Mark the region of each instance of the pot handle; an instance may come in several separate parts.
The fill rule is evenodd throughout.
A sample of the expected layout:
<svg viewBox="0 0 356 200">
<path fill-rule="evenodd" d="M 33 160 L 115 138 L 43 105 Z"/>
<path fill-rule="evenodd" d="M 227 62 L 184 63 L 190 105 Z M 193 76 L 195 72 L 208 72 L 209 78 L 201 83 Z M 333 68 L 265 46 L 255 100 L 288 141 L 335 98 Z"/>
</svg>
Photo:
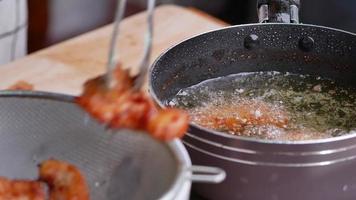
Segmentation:
<svg viewBox="0 0 356 200">
<path fill-rule="evenodd" d="M 299 16 L 300 0 L 258 0 L 257 3 L 257 8 L 258 18 L 260 23 L 276 22 L 283 23 L 299 23 Z"/>
<path fill-rule="evenodd" d="M 193 165 L 187 169 L 187 171 L 192 173 L 192 175 L 189 179 L 193 182 L 208 183 L 219 183 L 223 181 L 225 179 L 226 175 L 225 171 L 222 169 L 216 167 L 212 167 L 202 166 Z"/>
</svg>

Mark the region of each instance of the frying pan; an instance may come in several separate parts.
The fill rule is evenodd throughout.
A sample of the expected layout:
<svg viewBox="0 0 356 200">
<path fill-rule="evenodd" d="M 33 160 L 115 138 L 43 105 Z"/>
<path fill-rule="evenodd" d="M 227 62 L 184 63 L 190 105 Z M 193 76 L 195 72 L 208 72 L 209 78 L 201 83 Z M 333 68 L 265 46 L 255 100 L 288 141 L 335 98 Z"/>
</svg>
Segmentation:
<svg viewBox="0 0 356 200">
<path fill-rule="evenodd" d="M 356 34 L 337 29 L 314 25 L 300 24 L 298 16 L 299 1 L 291 0 L 267 0 L 259 1 L 257 5 L 260 23 L 233 26 L 201 34 L 180 43 L 166 51 L 156 60 L 151 69 L 149 78 L 151 94 L 158 104 L 164 106 L 179 90 L 199 83 L 208 79 L 244 72 L 275 71 L 314 75 L 332 79 L 341 84 L 356 87 Z M 325 139 L 305 141 L 287 142 L 269 141 L 235 136 L 207 129 L 190 123 L 189 132 L 183 139 L 194 164 L 217 166 L 224 169 L 227 173 L 227 178 L 220 184 L 212 186 L 205 186 L 198 184 L 193 185 L 193 190 L 200 195 L 209 199 L 280 200 L 320 199 L 327 200 L 350 200 L 356 198 L 356 176 L 354 172 L 356 165 L 356 133 Z"/>
<path fill-rule="evenodd" d="M 47 159 L 52 158 L 66 161 L 78 167 L 86 179 L 90 190 L 90 200 L 114 200 L 123 199 L 127 200 L 152 199 L 188 199 L 192 181 L 216 183 L 224 180 L 225 174 L 221 169 L 199 166 L 192 166 L 187 151 L 179 140 L 175 140 L 168 143 L 163 143 L 153 139 L 144 133 L 127 130 L 107 130 L 105 126 L 96 122 L 74 103 L 72 96 L 40 92 L 0 91 L 0 175 L 13 179 L 27 179 L 34 180 L 38 178 L 38 164 Z"/>
</svg>

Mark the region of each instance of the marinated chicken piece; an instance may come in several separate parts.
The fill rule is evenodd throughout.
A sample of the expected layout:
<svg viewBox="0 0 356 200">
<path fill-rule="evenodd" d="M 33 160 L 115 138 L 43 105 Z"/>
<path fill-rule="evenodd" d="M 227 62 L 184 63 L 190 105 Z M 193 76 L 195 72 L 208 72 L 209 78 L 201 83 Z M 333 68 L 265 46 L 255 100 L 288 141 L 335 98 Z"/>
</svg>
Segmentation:
<svg viewBox="0 0 356 200">
<path fill-rule="evenodd" d="M 192 115 L 194 121 L 201 126 L 220 131 L 226 131 L 232 134 L 263 139 L 276 140 L 284 140 L 293 141 L 328 138 L 328 134 L 320 132 L 304 127 L 291 127 L 293 126 L 288 117 L 289 113 L 279 106 L 273 105 L 260 100 L 241 100 L 241 102 L 226 103 L 221 105 L 210 105 L 193 110 Z"/>
<path fill-rule="evenodd" d="M 182 111 L 178 111 L 177 109 L 169 109 L 162 111 L 158 110 L 151 99 L 150 99 L 144 91 L 137 91 L 132 89 L 134 81 L 130 76 L 128 71 L 122 70 L 121 67 L 117 67 L 114 76 L 116 80 L 115 84 L 109 89 L 105 84 L 105 80 L 103 76 L 92 79 L 86 82 L 84 86 L 84 90 L 81 96 L 76 98 L 76 102 L 101 123 L 106 123 L 109 127 L 119 129 L 124 128 L 147 131 L 155 138 L 166 141 L 178 137 L 182 137 L 188 128 L 188 114 Z"/>
<path fill-rule="evenodd" d="M 188 128 L 189 116 L 180 110 L 172 108 L 166 108 L 168 109 L 161 110 L 150 118 L 147 129 L 153 136 L 160 139 L 160 140 L 167 141 L 171 140 L 178 137 L 179 138 L 183 136 Z"/>
<path fill-rule="evenodd" d="M 19 180 L 11 180 L 4 178 L 0 177 L 0 200 L 45 200 L 46 195 L 45 194 L 45 189 L 43 184 L 39 182 L 35 181 Z"/>
<path fill-rule="evenodd" d="M 40 180 L 48 184 L 49 188 L 49 200 L 89 200 L 89 190 L 84 177 L 78 169 L 74 166 L 68 163 L 61 161 L 51 159 L 45 161 L 40 164 L 39 168 Z"/>
<path fill-rule="evenodd" d="M 33 90 L 34 88 L 35 87 L 31 84 L 25 81 L 19 81 L 9 87 L 8 90 Z"/>
<path fill-rule="evenodd" d="M 114 77 L 116 81 L 115 85 L 109 89 L 106 85 L 105 81 L 105 77 L 101 76 L 95 78 L 88 81 L 84 84 L 84 90 L 81 96 L 76 98 L 76 102 L 92 115 L 98 120 L 103 123 L 107 123 L 111 121 L 114 117 L 116 110 L 120 100 L 121 95 L 132 87 L 133 81 L 129 77 L 129 72 L 118 67 L 117 67 L 114 73 Z"/>
<path fill-rule="evenodd" d="M 154 105 L 152 101 L 145 93 L 141 92 L 136 92 L 129 90 L 122 94 L 118 99 L 118 105 L 117 105 L 114 117 L 109 125 L 113 128 L 126 128 L 138 130 L 145 130 L 149 123 L 151 117 L 157 114 L 157 110 Z"/>
<path fill-rule="evenodd" d="M 279 128 L 283 128 L 287 126 L 289 120 L 286 111 L 279 107 L 274 106 L 265 102 L 257 100 L 240 101 L 242 102 L 227 103 L 220 105 L 210 105 L 203 107 L 197 109 L 192 112 L 193 121 L 202 126 L 213 129 L 221 131 L 227 131 L 234 134 L 242 133 L 244 131 L 245 127 L 251 125 L 255 126 L 268 125 L 272 125 Z"/>
</svg>

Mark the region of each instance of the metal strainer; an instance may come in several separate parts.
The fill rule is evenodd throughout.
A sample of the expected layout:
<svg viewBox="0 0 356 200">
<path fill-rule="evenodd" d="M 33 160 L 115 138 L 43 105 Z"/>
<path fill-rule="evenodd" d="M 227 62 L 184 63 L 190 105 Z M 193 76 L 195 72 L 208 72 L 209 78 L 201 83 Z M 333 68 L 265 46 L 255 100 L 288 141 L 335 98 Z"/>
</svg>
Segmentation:
<svg viewBox="0 0 356 200">
<path fill-rule="evenodd" d="M 143 199 L 175 199 L 184 183 L 191 180 L 207 182 L 221 182 L 226 174 L 221 170 L 216 168 L 192 167 L 188 154 L 179 140 L 168 143 L 162 143 L 153 139 L 146 134 L 138 133 L 128 130 L 107 133 L 106 129 L 80 109 L 76 104 L 72 103 L 73 97 L 49 93 L 33 92 L 4 91 L 0 93 L 0 176 L 22 179 L 36 179 L 38 175 L 37 164 L 46 159 L 53 158 L 67 161 L 79 167 L 86 178 L 90 188 L 90 195 L 92 200 Z M 190 172 L 209 172 L 211 175 L 195 175 Z"/>
</svg>

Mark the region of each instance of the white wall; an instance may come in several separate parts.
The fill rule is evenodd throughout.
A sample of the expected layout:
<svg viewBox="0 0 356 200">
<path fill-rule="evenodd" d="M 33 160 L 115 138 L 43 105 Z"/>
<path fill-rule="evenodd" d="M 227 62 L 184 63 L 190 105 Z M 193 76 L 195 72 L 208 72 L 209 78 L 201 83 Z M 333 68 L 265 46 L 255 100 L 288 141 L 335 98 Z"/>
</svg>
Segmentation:
<svg viewBox="0 0 356 200">
<path fill-rule="evenodd" d="M 71 36 L 75 34 L 75 32 L 84 32 L 101 22 L 107 18 L 111 8 L 112 1 L 106 0 L 50 0 L 49 6 L 49 24 L 48 31 L 51 41 L 57 41 L 62 38 L 66 38 Z M 84 22 L 80 28 L 78 28 L 78 24 L 82 24 L 80 23 Z"/>
</svg>

